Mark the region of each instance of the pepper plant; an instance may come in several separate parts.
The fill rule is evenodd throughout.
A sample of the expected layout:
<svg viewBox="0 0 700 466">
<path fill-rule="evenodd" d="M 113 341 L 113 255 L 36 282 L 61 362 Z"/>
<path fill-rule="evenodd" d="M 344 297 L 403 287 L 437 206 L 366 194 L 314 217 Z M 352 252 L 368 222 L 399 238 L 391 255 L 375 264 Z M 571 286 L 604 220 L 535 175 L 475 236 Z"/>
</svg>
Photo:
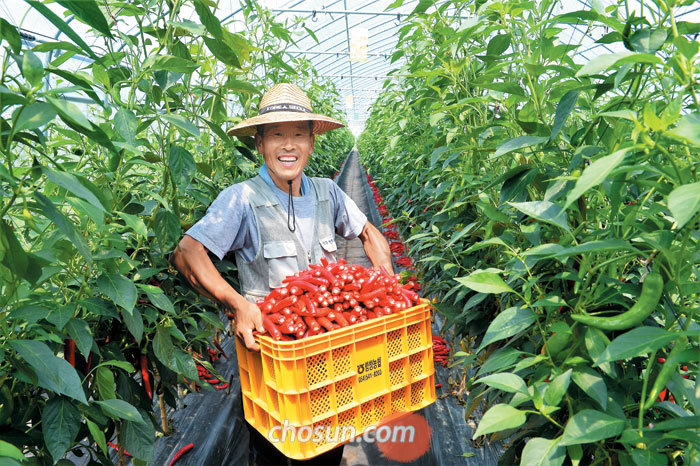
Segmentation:
<svg viewBox="0 0 700 466">
<path fill-rule="evenodd" d="M 700 201 L 700 120 L 698 96 L 700 24 L 677 20 L 678 9 L 693 2 L 621 2 L 605 7 L 595 1 L 589 9 L 561 12 L 558 2 L 445 2 L 428 12 L 429 4 L 421 1 L 403 28 L 394 59 L 405 57 L 397 82 L 387 83 L 358 142 L 360 153 L 407 243 L 427 293 L 437 298 L 436 306 L 463 345 L 452 363 L 464 368 L 465 413 L 469 417 L 479 405 L 485 408 L 473 436 L 504 440 L 503 464 L 691 464 L 700 463 L 700 388 L 697 377 L 700 338 L 698 285 Z M 570 43 L 572 25 L 610 48 L 584 61 L 580 43 Z"/>
<path fill-rule="evenodd" d="M 198 219 L 221 189 L 254 174 L 261 161 L 251 150 L 250 141 L 231 139 L 225 131 L 256 107 L 262 91 L 276 81 L 293 81 L 305 87 L 317 78 L 307 62 L 283 56 L 300 24 L 279 24 L 254 2 L 243 2 L 244 20 L 239 34 L 217 18 L 216 3 L 204 0 L 127 2 L 57 1 L 62 9 L 90 27 L 98 42 L 89 46 L 61 15 L 40 1 L 26 2 L 61 32 L 61 40 L 35 44 L 23 42 L 16 28 L 0 17 L 0 269 L 0 455 L 4 464 L 54 464 L 71 451 L 89 456 L 92 463 L 111 464 L 108 441 L 117 447 L 121 464 L 127 449 L 138 465 L 152 459 L 156 431 L 167 433 L 166 405 L 176 407 L 178 389 L 199 380 L 195 360 L 210 368 L 207 349 L 212 337 L 226 331 L 217 306 L 188 289 L 169 266 L 168 256 L 186 228 Z M 330 176 L 354 142 L 349 131 L 321 138 L 310 174 Z M 317 80 L 310 93 L 316 107 L 331 115 L 339 93 Z M 216 265 L 235 285 L 235 265 L 226 259 Z M 154 401 L 160 404 L 161 420 L 154 413 Z M 137 28 L 127 34 L 127 20 Z"/>
</svg>

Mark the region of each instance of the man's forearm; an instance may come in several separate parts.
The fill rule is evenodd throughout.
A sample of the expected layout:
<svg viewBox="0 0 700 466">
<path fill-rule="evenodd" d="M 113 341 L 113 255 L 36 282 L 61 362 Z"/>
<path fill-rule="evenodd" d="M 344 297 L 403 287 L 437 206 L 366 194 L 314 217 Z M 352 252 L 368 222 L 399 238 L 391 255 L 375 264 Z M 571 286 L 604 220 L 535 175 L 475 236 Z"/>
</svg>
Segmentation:
<svg viewBox="0 0 700 466">
<path fill-rule="evenodd" d="M 237 308 L 243 297 L 233 289 L 219 273 L 209 258 L 206 249 L 202 244 L 186 235 L 175 250 L 171 259 L 172 263 L 196 291 L 205 296 L 230 308 Z"/>
<path fill-rule="evenodd" d="M 368 221 L 359 237 L 362 242 L 365 252 L 375 268 L 384 267 L 388 272 L 393 274 L 393 269 L 391 257 L 391 251 L 388 242 L 381 232 Z"/>
</svg>

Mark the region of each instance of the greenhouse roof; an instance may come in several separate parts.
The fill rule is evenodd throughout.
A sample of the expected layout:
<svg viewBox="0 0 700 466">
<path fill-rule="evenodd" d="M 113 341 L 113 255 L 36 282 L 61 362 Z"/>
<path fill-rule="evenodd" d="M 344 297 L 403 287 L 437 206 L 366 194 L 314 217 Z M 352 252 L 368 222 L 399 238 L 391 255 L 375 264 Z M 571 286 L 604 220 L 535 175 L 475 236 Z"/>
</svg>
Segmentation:
<svg viewBox="0 0 700 466">
<path fill-rule="evenodd" d="M 298 20 L 314 33 L 295 38 L 295 43 L 288 48 L 288 54 L 297 57 L 302 56 L 308 59 L 320 75 L 329 78 L 343 97 L 349 124 L 355 135 L 361 132 L 372 105 L 381 91 L 386 80 L 399 79 L 395 72 L 404 61 L 401 57 L 392 63 L 392 56 L 398 41 L 399 30 L 409 15 L 421 3 L 417 0 L 407 0 L 395 8 L 389 8 L 396 1 L 390 0 L 260 0 L 261 5 L 274 12 L 282 23 Z M 6 18 L 11 24 L 19 26 L 25 41 L 30 46 L 45 41 L 66 40 L 58 29 L 22 0 L 5 0 L 0 5 L 0 17 Z M 606 31 L 593 28 L 586 30 L 571 23 L 570 28 L 569 43 L 580 43 L 579 61 L 584 62 L 602 53 L 616 52 L 613 46 L 596 42 Z M 234 32 L 243 14 L 238 0 L 218 0 L 217 17 Z M 561 0 L 555 8 L 554 14 L 605 7 L 617 3 L 610 0 Z M 676 20 L 700 22 L 700 6 L 695 2 L 679 9 Z M 89 27 L 69 18 L 70 26 L 92 45 L 97 39 L 89 40 L 92 33 Z M 180 20 L 198 20 L 194 8 L 182 8 Z M 61 16 L 66 10 L 56 3 L 48 3 L 48 7 Z M 121 33 L 132 34 L 137 26 L 127 24 L 119 28 Z M 87 59 L 77 56 L 72 60 L 76 69 L 82 67 Z M 649 6 L 640 1 L 640 11 L 653 13 Z M 474 17 L 460 16 L 459 21 L 475 21 Z"/>
</svg>

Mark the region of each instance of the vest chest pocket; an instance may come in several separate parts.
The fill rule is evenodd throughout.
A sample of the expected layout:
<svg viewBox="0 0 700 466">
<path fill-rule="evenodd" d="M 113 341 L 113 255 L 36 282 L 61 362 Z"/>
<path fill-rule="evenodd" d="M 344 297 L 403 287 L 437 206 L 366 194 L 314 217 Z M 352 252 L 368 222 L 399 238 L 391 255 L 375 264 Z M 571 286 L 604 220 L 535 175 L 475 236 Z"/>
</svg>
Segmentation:
<svg viewBox="0 0 700 466">
<path fill-rule="evenodd" d="M 322 238 L 318 241 L 320 242 L 322 251 L 327 260 L 332 262 L 336 261 L 335 254 L 337 250 L 337 246 L 335 240 L 333 236 L 326 238 Z"/>
<path fill-rule="evenodd" d="M 279 242 L 272 242 L 264 243 L 263 248 L 263 255 L 266 260 L 268 266 L 269 284 L 270 288 L 278 288 L 283 286 L 282 280 L 288 276 L 293 274 L 299 271 L 297 260 L 297 252 L 294 242 L 288 241 L 281 241 Z"/>
</svg>

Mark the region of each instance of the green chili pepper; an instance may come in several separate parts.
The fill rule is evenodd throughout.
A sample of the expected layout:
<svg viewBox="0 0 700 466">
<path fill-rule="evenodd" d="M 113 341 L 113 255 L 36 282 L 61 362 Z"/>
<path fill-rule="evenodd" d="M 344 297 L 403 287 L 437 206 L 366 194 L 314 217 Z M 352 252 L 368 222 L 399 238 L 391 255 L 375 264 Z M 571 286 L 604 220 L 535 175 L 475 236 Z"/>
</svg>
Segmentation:
<svg viewBox="0 0 700 466">
<path fill-rule="evenodd" d="M 605 317 L 575 314 L 570 316 L 572 319 L 587 325 L 605 330 L 622 330 L 630 328 L 639 324 L 650 315 L 657 305 L 659 301 L 664 287 L 664 283 L 660 274 L 652 272 L 648 274 L 642 286 L 642 290 L 638 301 L 627 311 L 615 316 Z"/>
<path fill-rule="evenodd" d="M 687 337 L 681 336 L 676 339 L 673 347 L 670 353 L 656 378 L 651 390 L 643 407 L 646 410 L 653 404 L 659 394 L 665 387 L 680 363 L 691 359 L 697 354 L 697 350 L 693 349 L 686 350 L 688 343 Z"/>
</svg>

